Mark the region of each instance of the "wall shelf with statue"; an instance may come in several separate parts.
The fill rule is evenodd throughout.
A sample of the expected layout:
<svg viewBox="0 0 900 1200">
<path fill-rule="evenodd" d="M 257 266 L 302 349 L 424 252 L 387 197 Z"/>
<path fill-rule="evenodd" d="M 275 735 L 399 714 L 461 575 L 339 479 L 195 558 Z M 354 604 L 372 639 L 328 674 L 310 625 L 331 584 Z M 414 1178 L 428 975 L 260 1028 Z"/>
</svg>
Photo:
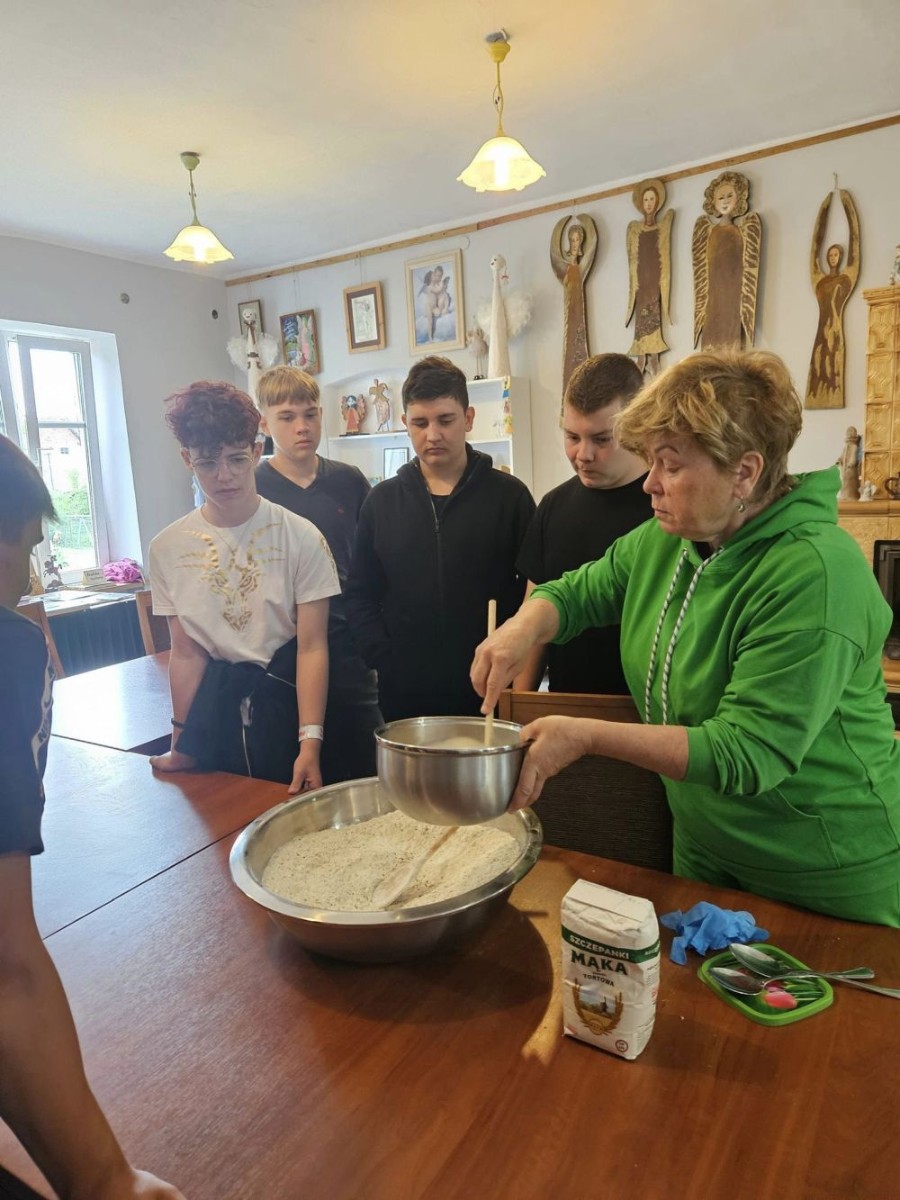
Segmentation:
<svg viewBox="0 0 900 1200">
<path fill-rule="evenodd" d="M 401 390 L 406 371 L 384 371 L 376 380 L 370 373 L 352 376 L 321 386 L 326 456 L 359 466 L 366 478 L 377 480 L 383 476 L 383 451 L 385 445 L 410 444 L 401 420 L 402 411 Z M 495 466 L 516 475 L 532 490 L 533 468 L 529 380 L 517 376 L 467 381 L 469 397 L 476 414 L 468 440 L 473 447 L 491 455 Z M 351 407 L 347 399 L 351 396 L 356 398 L 355 430 L 348 430 L 346 414 Z M 380 414 L 375 409 L 375 399 L 382 400 Z M 363 399 L 364 414 L 360 417 L 359 396 Z M 389 414 L 384 409 L 385 398 L 389 403 Z M 389 428 L 378 428 L 387 421 Z"/>
</svg>

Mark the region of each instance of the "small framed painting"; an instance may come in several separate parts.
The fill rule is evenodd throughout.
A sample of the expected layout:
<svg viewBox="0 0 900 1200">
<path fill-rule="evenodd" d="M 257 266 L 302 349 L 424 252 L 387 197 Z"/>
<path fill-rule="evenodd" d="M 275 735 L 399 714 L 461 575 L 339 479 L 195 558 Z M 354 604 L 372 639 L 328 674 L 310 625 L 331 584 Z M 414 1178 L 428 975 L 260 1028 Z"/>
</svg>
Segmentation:
<svg viewBox="0 0 900 1200">
<path fill-rule="evenodd" d="M 280 316 L 280 326 L 283 356 L 286 365 L 298 367 L 312 375 L 319 373 L 321 369 L 321 363 L 315 314 L 314 310 L 306 310 Z"/>
<path fill-rule="evenodd" d="M 409 451 L 408 447 L 391 447 L 385 449 L 383 453 L 383 478 L 388 479 L 393 477 L 403 465 L 407 463 L 409 456 Z"/>
<path fill-rule="evenodd" d="M 459 250 L 406 262 L 406 276 L 410 351 L 414 354 L 438 353 L 463 347 L 465 343 L 465 328 L 462 281 L 462 254 Z"/>
<path fill-rule="evenodd" d="M 246 338 L 249 325 L 253 324 L 257 336 L 262 332 L 261 303 L 257 300 L 249 300 L 239 304 L 240 333 L 241 337 Z"/>
<path fill-rule="evenodd" d="M 347 331 L 348 348 L 351 353 L 385 349 L 386 343 L 382 288 L 380 281 L 344 289 L 345 322 Z"/>
</svg>

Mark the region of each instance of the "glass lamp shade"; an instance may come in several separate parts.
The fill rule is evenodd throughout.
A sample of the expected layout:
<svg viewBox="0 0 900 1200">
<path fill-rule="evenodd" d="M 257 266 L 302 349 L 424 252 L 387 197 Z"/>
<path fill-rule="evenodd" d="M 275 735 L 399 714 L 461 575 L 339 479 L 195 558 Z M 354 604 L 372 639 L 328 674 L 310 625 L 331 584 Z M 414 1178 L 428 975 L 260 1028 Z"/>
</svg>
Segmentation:
<svg viewBox="0 0 900 1200">
<path fill-rule="evenodd" d="M 503 134 L 499 134 L 482 145 L 469 165 L 457 179 L 478 192 L 491 191 L 500 192 L 523 189 L 547 174 L 542 167 L 532 159 L 520 142 Z"/>
<path fill-rule="evenodd" d="M 174 260 L 210 264 L 233 259 L 233 255 L 219 240 L 213 232 L 202 225 L 195 219 L 192 223 L 180 230 L 170 246 L 163 253 Z"/>
</svg>

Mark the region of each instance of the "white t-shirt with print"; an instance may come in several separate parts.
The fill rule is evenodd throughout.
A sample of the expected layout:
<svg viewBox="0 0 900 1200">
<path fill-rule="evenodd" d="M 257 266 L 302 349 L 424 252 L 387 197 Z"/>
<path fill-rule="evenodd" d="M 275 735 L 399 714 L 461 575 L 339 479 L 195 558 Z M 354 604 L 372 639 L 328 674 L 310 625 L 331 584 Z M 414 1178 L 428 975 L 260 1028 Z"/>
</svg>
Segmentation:
<svg viewBox="0 0 900 1200">
<path fill-rule="evenodd" d="M 296 635 L 296 606 L 341 593 L 333 557 L 322 534 L 311 522 L 263 498 L 252 518 L 240 526 L 222 528 L 209 523 L 198 508 L 167 527 L 150 542 L 149 569 L 155 615 L 177 616 L 185 631 L 214 658 L 231 662 L 253 662 L 265 666 L 278 648 Z"/>
</svg>

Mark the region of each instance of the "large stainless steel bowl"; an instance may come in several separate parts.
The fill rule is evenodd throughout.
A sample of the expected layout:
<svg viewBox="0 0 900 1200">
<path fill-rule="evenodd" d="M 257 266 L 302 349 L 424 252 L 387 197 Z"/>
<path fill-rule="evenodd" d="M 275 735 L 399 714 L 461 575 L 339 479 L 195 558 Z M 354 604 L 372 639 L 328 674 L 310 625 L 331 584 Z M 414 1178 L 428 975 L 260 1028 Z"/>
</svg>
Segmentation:
<svg viewBox="0 0 900 1200">
<path fill-rule="evenodd" d="M 259 817 L 239 835 L 229 856 L 232 879 L 245 894 L 268 911 L 270 916 L 308 949 L 335 958 L 363 962 L 390 962 L 418 956 L 449 944 L 486 922 L 504 902 L 513 885 L 531 870 L 540 852 L 543 834 L 538 819 L 529 808 L 499 817 L 492 825 L 513 835 L 521 851 L 513 865 L 479 888 L 432 905 L 378 912 L 335 912 L 310 907 L 284 899 L 262 886 L 262 874 L 274 850 L 296 835 L 315 832 L 330 827 L 343 827 L 392 811 L 394 807 L 375 777 L 332 785 L 279 805 Z"/>
<path fill-rule="evenodd" d="M 460 825 L 481 823 L 497 818 L 505 812 L 515 787 L 526 748 L 519 738 L 520 726 L 512 722 L 494 720 L 490 745 L 484 745 L 485 720 L 477 717 L 420 717 L 391 722 L 375 731 L 377 774 L 395 807 L 414 819 L 433 824 Z M 435 744 L 454 738 L 468 738 L 477 743 L 470 748 L 449 748 Z"/>
</svg>

